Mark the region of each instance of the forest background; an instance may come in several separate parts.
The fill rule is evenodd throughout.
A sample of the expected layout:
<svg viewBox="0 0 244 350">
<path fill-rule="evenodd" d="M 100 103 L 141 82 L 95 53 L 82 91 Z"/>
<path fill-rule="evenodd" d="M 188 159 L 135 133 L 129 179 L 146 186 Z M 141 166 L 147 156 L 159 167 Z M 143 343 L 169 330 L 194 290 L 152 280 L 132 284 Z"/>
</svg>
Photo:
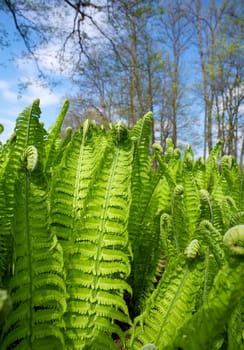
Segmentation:
<svg viewBox="0 0 244 350">
<path fill-rule="evenodd" d="M 35 63 L 36 80 L 20 80 L 20 92 L 24 96 L 31 84 L 48 87 L 55 93 L 60 84 L 66 82 L 66 92 L 63 97 L 70 99 L 70 108 L 64 123 L 64 128 L 71 125 L 75 130 L 84 119 L 90 118 L 106 126 L 111 122 L 121 120 L 132 127 L 140 117 L 150 110 L 154 113 L 152 141 L 160 142 L 164 149 L 167 138 L 171 138 L 175 146 L 183 149 L 188 142 L 193 146 L 194 152 L 206 158 L 218 138 L 223 139 L 223 154 L 235 155 L 242 168 L 244 160 L 244 87 L 243 81 L 244 69 L 244 0 L 173 0 L 169 1 L 151 0 L 117 0 L 85 1 L 53 0 L 49 1 L 23 0 L 14 1 L 2 0 L 0 4 L 0 18 L 7 15 L 14 25 L 17 40 L 23 43 L 26 50 L 13 58 L 26 65 L 30 62 Z M 0 33 L 0 46 L 3 50 L 17 42 L 11 41 L 11 35 L 1 20 Z"/>
</svg>

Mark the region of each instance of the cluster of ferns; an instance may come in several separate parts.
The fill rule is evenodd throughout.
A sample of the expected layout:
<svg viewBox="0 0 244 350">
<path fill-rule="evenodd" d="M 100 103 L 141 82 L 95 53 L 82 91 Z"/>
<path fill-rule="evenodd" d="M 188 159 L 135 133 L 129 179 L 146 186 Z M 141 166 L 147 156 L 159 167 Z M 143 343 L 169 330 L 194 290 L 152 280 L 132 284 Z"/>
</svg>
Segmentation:
<svg viewBox="0 0 244 350">
<path fill-rule="evenodd" d="M 175 350 L 231 350 L 244 349 L 244 177 L 235 159 L 229 155 L 222 156 L 222 142 L 218 141 L 206 160 L 195 158 L 190 145 L 182 153 L 169 139 L 165 150 L 158 144 L 151 145 L 152 113 L 145 114 L 131 130 L 120 121 L 106 128 L 88 120 L 84 121 L 76 132 L 68 127 L 64 136 L 60 133 L 69 102 L 65 102 L 53 126 L 47 131 L 40 119 L 39 99 L 17 117 L 14 133 L 0 150 L 0 350 L 40 350 L 44 349 L 63 350 L 138 350 L 142 349 Z"/>
</svg>

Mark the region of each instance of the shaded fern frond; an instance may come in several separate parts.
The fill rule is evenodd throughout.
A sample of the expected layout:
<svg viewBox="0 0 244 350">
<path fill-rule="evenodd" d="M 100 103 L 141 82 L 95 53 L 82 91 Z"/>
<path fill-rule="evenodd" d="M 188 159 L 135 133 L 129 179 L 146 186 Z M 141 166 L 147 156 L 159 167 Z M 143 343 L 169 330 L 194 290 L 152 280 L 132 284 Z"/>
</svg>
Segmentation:
<svg viewBox="0 0 244 350">
<path fill-rule="evenodd" d="M 177 253 L 178 254 L 182 253 L 186 247 L 190 239 L 189 232 L 188 234 L 187 227 L 187 222 L 186 209 L 184 201 L 184 193 L 185 191 L 183 186 L 181 185 L 177 185 L 174 190 L 172 197 L 172 214 L 173 228 L 174 242 Z"/>
<path fill-rule="evenodd" d="M 197 232 L 199 239 L 203 242 L 207 243 L 207 244 L 210 248 L 210 249 L 214 256 L 219 267 L 220 268 L 225 262 L 225 257 L 223 247 L 222 235 L 221 234 L 211 223 L 205 220 L 203 220 L 200 224 L 198 229 Z"/>
<path fill-rule="evenodd" d="M 213 287 L 206 301 L 194 315 L 191 319 L 186 321 L 183 326 L 179 329 L 176 341 L 175 342 L 175 349 L 179 348 L 193 350 L 200 348 L 204 350 L 211 349 L 216 340 L 218 340 L 226 325 L 230 316 L 237 306 L 243 296 L 244 287 L 242 274 L 244 266 L 242 263 L 232 268 L 227 265 L 223 266 L 216 276 Z"/>
<path fill-rule="evenodd" d="M 148 343 L 153 343 L 159 349 L 166 349 L 170 347 L 176 335 L 177 328 L 181 325 L 184 320 L 190 319 L 195 309 L 196 297 L 203 278 L 203 264 L 201 261 L 188 264 L 181 255 L 172 263 L 167 265 L 166 270 L 156 289 L 148 300 L 147 305 L 144 312 L 135 319 L 131 332 L 131 338 L 128 344 L 129 349 L 139 349 L 144 345 Z"/>
<path fill-rule="evenodd" d="M 244 297 L 242 297 L 240 301 L 237 305 L 233 313 L 232 314 L 230 319 L 228 323 L 228 350 L 242 349 L 244 345 Z"/>
<path fill-rule="evenodd" d="M 194 160 L 193 153 L 190 147 L 185 151 L 182 173 L 182 177 L 184 189 L 184 193 L 183 197 L 185 210 L 185 224 L 189 235 L 192 240 L 199 221 L 200 215 L 200 200 L 199 193 L 197 185 L 195 178 L 194 169 Z"/>
</svg>

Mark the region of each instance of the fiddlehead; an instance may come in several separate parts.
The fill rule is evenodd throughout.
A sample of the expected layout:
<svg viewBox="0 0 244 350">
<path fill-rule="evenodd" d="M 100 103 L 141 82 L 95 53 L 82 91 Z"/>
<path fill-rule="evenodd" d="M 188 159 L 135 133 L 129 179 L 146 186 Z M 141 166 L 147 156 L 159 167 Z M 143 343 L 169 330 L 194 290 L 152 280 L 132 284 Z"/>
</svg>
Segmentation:
<svg viewBox="0 0 244 350">
<path fill-rule="evenodd" d="M 120 121 L 116 122 L 118 123 L 115 123 L 112 129 L 112 137 L 115 144 L 119 144 L 121 142 L 125 141 L 128 137 L 128 130 L 126 126 Z"/>
<path fill-rule="evenodd" d="M 185 250 L 185 256 L 189 259 L 193 259 L 197 257 L 198 255 L 199 257 L 200 251 L 200 244 L 198 240 L 197 239 L 193 239 L 195 240 L 192 240 Z"/>
<path fill-rule="evenodd" d="M 225 246 L 229 248 L 230 252 L 236 255 L 244 255 L 244 225 L 238 225 L 229 229 L 225 234 L 223 238 L 223 242 Z"/>
<path fill-rule="evenodd" d="M 36 147 L 32 145 L 31 145 L 27 147 L 25 153 L 26 167 L 28 171 L 32 172 L 36 167 L 38 160 L 38 152 Z"/>
</svg>

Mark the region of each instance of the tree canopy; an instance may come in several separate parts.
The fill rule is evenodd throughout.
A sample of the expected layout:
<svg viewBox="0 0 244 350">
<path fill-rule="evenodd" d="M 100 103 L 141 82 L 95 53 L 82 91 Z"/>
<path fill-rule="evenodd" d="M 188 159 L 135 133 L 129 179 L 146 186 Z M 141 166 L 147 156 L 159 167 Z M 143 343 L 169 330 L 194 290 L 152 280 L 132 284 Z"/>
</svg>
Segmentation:
<svg viewBox="0 0 244 350">
<path fill-rule="evenodd" d="M 48 54 L 51 43 L 56 49 L 55 58 L 60 63 L 60 74 L 66 74 L 72 83 L 78 87 L 76 96 L 70 96 L 68 92 L 66 97 L 70 98 L 71 107 L 64 125 L 71 125 L 75 128 L 88 116 L 104 124 L 121 119 L 131 126 L 145 113 L 150 110 L 154 112 L 153 139 L 159 139 L 165 147 L 167 138 L 171 138 L 175 146 L 183 147 L 189 142 L 203 148 L 205 158 L 218 138 L 223 140 L 223 152 L 236 156 L 242 165 L 244 152 L 243 119 L 244 92 L 243 81 L 244 21 L 241 15 L 243 2 L 237 1 L 212 0 L 207 2 L 202 0 L 184 1 L 135 0 L 71 1 L 4 0 L 0 5 L 0 11 L 4 11 L 10 15 L 30 57 L 35 61 L 39 78 L 48 79 L 48 73 L 42 69 L 40 52 L 44 50 Z M 0 35 L 0 46 L 7 45 L 3 26 Z"/>
</svg>

